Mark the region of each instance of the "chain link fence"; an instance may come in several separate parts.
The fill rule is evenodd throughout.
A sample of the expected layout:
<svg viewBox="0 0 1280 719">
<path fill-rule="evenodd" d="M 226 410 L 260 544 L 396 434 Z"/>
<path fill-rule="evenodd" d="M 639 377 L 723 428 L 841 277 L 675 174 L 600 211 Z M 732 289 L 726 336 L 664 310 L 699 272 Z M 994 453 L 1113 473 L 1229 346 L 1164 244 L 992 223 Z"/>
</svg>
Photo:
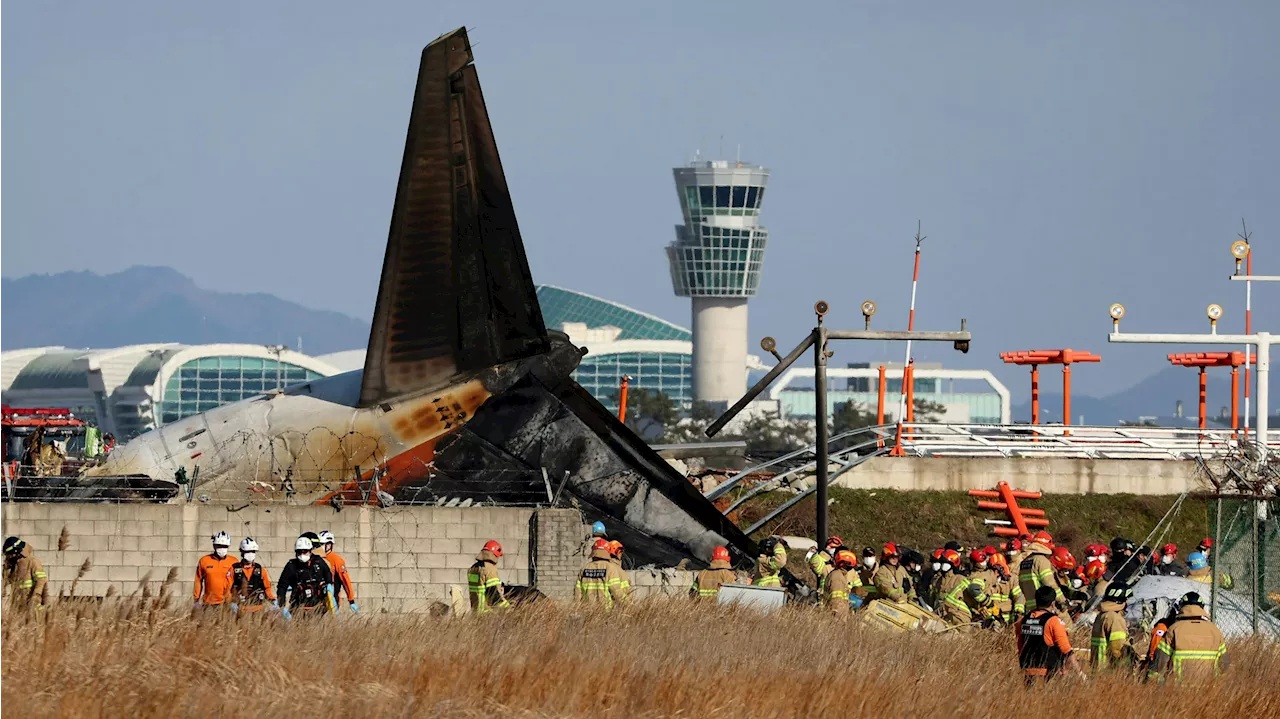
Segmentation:
<svg viewBox="0 0 1280 719">
<path fill-rule="evenodd" d="M 1210 557 L 1212 570 L 1211 611 L 1214 620 L 1224 629 L 1246 634 L 1275 633 L 1274 628 L 1280 627 L 1280 516 L 1280 499 L 1273 497 L 1224 496 L 1210 501 L 1211 536 L 1215 545 Z"/>
</svg>

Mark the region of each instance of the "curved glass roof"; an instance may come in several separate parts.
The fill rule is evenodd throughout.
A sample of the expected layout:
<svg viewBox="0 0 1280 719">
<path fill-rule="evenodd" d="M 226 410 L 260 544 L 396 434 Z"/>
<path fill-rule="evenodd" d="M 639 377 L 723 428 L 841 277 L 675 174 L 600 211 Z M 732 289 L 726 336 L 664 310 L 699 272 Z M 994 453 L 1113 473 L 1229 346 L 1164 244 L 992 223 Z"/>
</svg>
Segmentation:
<svg viewBox="0 0 1280 719">
<path fill-rule="evenodd" d="M 53 389 L 84 388 L 88 382 L 85 365 L 77 366 L 75 360 L 85 354 L 85 350 L 55 350 L 32 359 L 16 376 L 10 388 L 15 390 L 36 389 Z"/>
<path fill-rule="evenodd" d="M 691 331 L 657 317 L 614 302 L 576 291 L 548 285 L 540 285 L 535 289 L 547 329 L 560 330 L 565 322 L 585 323 L 589 327 L 615 326 L 623 330 L 617 339 L 692 340 Z"/>
</svg>

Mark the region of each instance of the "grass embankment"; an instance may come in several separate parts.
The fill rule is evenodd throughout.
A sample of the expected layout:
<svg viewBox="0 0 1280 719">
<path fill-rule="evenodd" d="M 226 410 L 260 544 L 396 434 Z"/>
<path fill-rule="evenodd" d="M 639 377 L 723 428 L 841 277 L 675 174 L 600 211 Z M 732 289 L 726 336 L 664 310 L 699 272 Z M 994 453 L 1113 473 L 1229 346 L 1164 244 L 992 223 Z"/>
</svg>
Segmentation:
<svg viewBox="0 0 1280 719">
<path fill-rule="evenodd" d="M 1194 689 L 1140 683 L 1128 676 L 1070 677 L 1028 693 L 1022 684 L 1009 634 L 899 634 L 836 620 L 819 610 L 797 605 L 771 616 L 675 600 L 644 601 L 611 614 L 540 605 L 496 617 L 375 616 L 333 621 L 250 621 L 208 616 L 196 621 L 181 613 L 117 598 L 103 606 L 55 604 L 38 623 L 8 611 L 3 621 L 2 694 L 6 712 L 14 716 L 304 716 L 311 717 L 454 716 L 715 717 L 926 716 L 1001 717 L 1039 705 L 1057 716 L 1093 716 L 1103 707 L 1108 715 L 1180 718 L 1280 716 L 1280 649 L 1257 641 L 1231 645 L 1231 672 L 1211 687 Z"/>
<path fill-rule="evenodd" d="M 991 535 L 991 527 L 983 524 L 983 519 L 1008 519 L 1003 512 L 977 509 L 977 499 L 962 492 L 830 489 L 829 525 L 832 532 L 853 546 L 880 546 L 889 540 L 928 552 L 955 538 L 967 547 L 999 544 L 1000 539 Z M 1024 507 L 1045 509 L 1049 530 L 1057 542 L 1071 547 L 1078 560 L 1083 560 L 1083 547 L 1092 542 L 1107 544 L 1114 536 L 1125 536 L 1141 544 L 1174 503 L 1177 496 L 1095 495 L 1074 495 L 1058 494 L 1021 502 Z M 1176 543 L 1183 558 L 1210 532 L 1208 501 L 1189 499 L 1185 500 L 1164 541 Z M 815 499 L 806 499 L 761 530 L 756 537 L 778 534 L 813 537 L 815 530 Z M 747 502 L 739 511 L 739 526 L 748 526 L 794 496 L 775 491 Z"/>
</svg>

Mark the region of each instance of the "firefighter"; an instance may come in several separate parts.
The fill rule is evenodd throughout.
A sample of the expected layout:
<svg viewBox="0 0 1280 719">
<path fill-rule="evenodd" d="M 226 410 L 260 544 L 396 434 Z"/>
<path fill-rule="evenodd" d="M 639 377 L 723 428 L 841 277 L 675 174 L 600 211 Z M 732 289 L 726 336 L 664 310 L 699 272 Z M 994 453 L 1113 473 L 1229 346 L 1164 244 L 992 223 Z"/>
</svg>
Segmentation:
<svg viewBox="0 0 1280 719">
<path fill-rule="evenodd" d="M 1198 546 L 1197 551 L 1190 554 L 1187 559 L 1188 577 L 1197 581 L 1207 584 L 1212 584 L 1212 568 L 1209 561 L 1213 546 L 1213 539 L 1205 538 Z"/>
<path fill-rule="evenodd" d="M 194 607 L 221 607 L 229 604 L 232 584 L 232 568 L 238 561 L 229 555 L 231 540 L 230 535 L 224 531 L 220 531 L 211 537 L 213 551 L 199 560 L 196 570 L 193 597 Z"/>
<path fill-rule="evenodd" d="M 245 537 L 239 545 L 241 559 L 232 565 L 231 608 L 236 611 L 258 612 L 270 601 L 272 605 L 278 606 L 277 598 L 273 590 L 265 568 L 256 563 L 256 556 L 259 549 L 258 543 L 251 537 Z"/>
<path fill-rule="evenodd" d="M 825 575 L 832 569 L 831 563 L 836 553 L 843 548 L 843 543 L 841 538 L 837 536 L 831 536 L 827 541 L 823 550 L 819 550 L 815 547 L 806 554 L 806 560 L 814 573 L 817 584 L 820 588 Z"/>
<path fill-rule="evenodd" d="M 1170 543 L 1162 547 L 1160 553 L 1159 558 L 1155 566 L 1155 574 L 1163 576 L 1171 576 L 1184 577 L 1188 576 L 1188 567 L 1177 557 L 1178 549 L 1176 544 Z"/>
<path fill-rule="evenodd" d="M 1016 631 L 1019 662 L 1026 684 L 1031 687 L 1039 678 L 1047 682 L 1063 670 L 1076 667 L 1066 625 L 1051 609 L 1059 596 L 1056 589 L 1048 584 L 1043 584 L 1037 588 L 1033 602 L 1037 608 L 1032 610 L 1016 624 Z"/>
<path fill-rule="evenodd" d="M 998 582 L 998 574 L 991 567 L 986 548 L 972 550 L 969 557 L 970 565 L 969 572 L 964 590 L 963 599 L 969 610 L 971 617 L 980 617 L 984 626 L 988 626 L 1000 616 L 994 593 Z"/>
<path fill-rule="evenodd" d="M 332 573 L 327 562 L 313 553 L 314 545 L 310 538 L 304 535 L 298 537 L 295 543 L 295 558 L 286 563 L 277 583 L 279 600 L 285 619 L 291 619 L 294 611 L 303 611 L 304 615 L 317 616 L 334 610 Z"/>
<path fill-rule="evenodd" d="M 1142 671 L 1145 679 L 1150 679 L 1150 669 L 1154 662 L 1158 651 L 1159 644 L 1170 626 L 1176 621 L 1181 609 L 1179 602 L 1175 601 L 1170 603 L 1165 616 L 1156 622 L 1152 629 L 1147 653 L 1142 664 Z"/>
<path fill-rule="evenodd" d="M 861 551 L 861 562 L 858 567 L 856 575 L 859 581 L 856 594 L 866 601 L 870 601 L 881 597 L 876 590 L 874 584 L 874 576 L 879 567 L 876 551 L 871 547 L 867 546 Z M 851 586 L 851 593 L 855 591 Z"/>
<path fill-rule="evenodd" d="M 594 546 L 597 539 L 604 539 L 608 542 L 606 527 L 602 521 L 594 521 L 590 527 L 590 534 L 585 539 L 581 548 L 581 552 L 583 556 L 589 556 Z"/>
<path fill-rule="evenodd" d="M 689 591 L 690 597 L 699 600 L 716 600 L 722 584 L 736 584 L 736 576 L 731 568 L 729 550 L 723 546 L 716 546 L 713 551 L 710 568 L 699 572 L 695 576 Z"/>
<path fill-rule="evenodd" d="M 608 545 L 611 560 L 618 568 L 621 573 L 622 579 L 622 586 L 626 594 L 630 595 L 631 589 L 631 583 L 629 577 L 622 564 L 622 557 L 625 549 L 622 543 L 616 540 L 609 540 Z"/>
<path fill-rule="evenodd" d="M 901 554 L 896 544 L 892 542 L 883 545 L 881 556 L 881 562 L 872 577 L 871 581 L 875 595 L 893 602 L 908 602 L 915 598 L 915 592 L 907 590 L 910 585 L 909 573 L 901 564 Z"/>
<path fill-rule="evenodd" d="M 932 553 L 930 567 L 922 576 L 923 590 L 920 594 L 921 598 L 930 609 L 936 613 L 940 610 L 940 604 L 943 598 L 939 594 L 941 583 L 944 576 L 942 572 L 944 549 L 937 549 Z"/>
<path fill-rule="evenodd" d="M 1001 621 L 1009 624 L 1025 613 L 1025 599 L 1021 591 L 1018 579 L 1011 573 L 1007 564 L 1006 553 L 998 552 L 990 556 L 988 560 L 992 569 L 997 574 L 995 584 L 991 591 L 991 595 L 997 612 Z"/>
<path fill-rule="evenodd" d="M 1149 678 L 1160 679 L 1172 675 L 1176 681 L 1198 682 L 1213 679 L 1227 669 L 1228 662 L 1224 637 L 1219 629 L 1209 618 L 1198 592 L 1189 592 L 1179 600 L 1180 610 L 1176 619 L 1168 628 L 1158 643 L 1155 659 L 1149 670 Z"/>
<path fill-rule="evenodd" d="M 496 608 L 506 608 L 511 606 L 505 596 L 504 586 L 498 574 L 496 566 L 497 562 L 504 554 L 500 543 L 494 540 L 489 540 L 483 546 L 467 574 L 470 605 L 472 612 L 476 614 L 485 614 Z"/>
<path fill-rule="evenodd" d="M 1123 537 L 1114 537 L 1109 546 L 1110 550 L 1107 570 L 1102 580 L 1108 583 L 1117 581 L 1133 586 L 1141 575 L 1142 565 L 1136 556 L 1137 546 L 1133 541 Z"/>
<path fill-rule="evenodd" d="M 354 586 L 344 559 L 334 551 L 336 537 L 330 530 L 324 530 L 317 535 L 321 546 L 322 557 L 329 566 L 334 578 L 334 593 L 335 603 L 340 602 L 339 596 L 345 592 L 349 606 L 353 614 L 359 614 L 359 608 L 356 601 Z"/>
<path fill-rule="evenodd" d="M 19 537 L 11 536 L 5 539 L 3 549 L 5 572 L 4 577 L 5 587 L 10 593 L 10 600 L 15 606 L 23 608 L 32 606 L 37 610 L 43 610 L 47 578 L 47 574 L 42 563 L 35 555 L 32 547 Z"/>
<path fill-rule="evenodd" d="M 1084 583 L 1082 575 L 1078 573 L 1078 567 L 1074 556 L 1066 546 L 1055 546 L 1050 561 L 1055 572 L 1054 576 L 1063 599 L 1060 608 L 1065 608 L 1070 613 L 1064 619 L 1069 618 L 1070 614 L 1078 613 L 1089 599 L 1088 592 L 1083 590 Z"/>
<path fill-rule="evenodd" d="M 905 570 L 905 577 L 903 583 L 903 589 L 908 595 L 910 601 L 919 602 L 922 589 L 921 576 L 925 558 L 920 552 L 910 549 L 903 551 L 900 562 Z"/>
<path fill-rule="evenodd" d="M 1127 623 L 1125 619 L 1125 607 L 1132 594 L 1132 589 L 1125 583 L 1113 582 L 1108 586 L 1099 608 L 1099 612 L 1093 624 L 1091 639 L 1091 665 L 1095 671 L 1100 671 L 1125 667 L 1131 663 L 1131 655 Z"/>
<path fill-rule="evenodd" d="M 1006 559 L 1006 565 L 1015 576 L 1019 567 L 1023 556 L 1023 543 L 1019 538 L 1014 538 L 1006 542 L 1002 542 L 1000 548 Z"/>
<path fill-rule="evenodd" d="M 624 587 L 625 576 L 621 568 L 611 560 L 608 543 L 604 538 L 597 538 L 590 553 L 590 560 L 581 571 L 576 584 L 575 594 L 578 601 L 599 604 L 609 609 L 629 598 L 629 591 Z"/>
<path fill-rule="evenodd" d="M 772 536 L 761 542 L 759 555 L 756 560 L 755 574 L 752 585 L 768 587 L 781 587 L 781 578 L 780 573 L 787 563 L 787 549 L 789 548 L 784 540 L 776 536 Z"/>
<path fill-rule="evenodd" d="M 1036 597 L 1038 589 L 1042 586 L 1049 586 L 1055 593 L 1055 602 L 1065 604 L 1065 598 L 1057 582 L 1051 556 L 1053 549 L 1053 540 L 1048 532 L 1040 531 L 1033 535 L 1030 545 L 1024 545 L 1024 554 L 1018 570 L 1019 585 L 1022 593 L 1027 599 L 1027 611 L 1038 609 Z"/>
<path fill-rule="evenodd" d="M 972 622 L 972 616 L 964 595 L 970 583 L 962 568 L 960 555 L 954 550 L 947 549 L 943 551 L 941 567 L 942 579 L 938 591 L 940 616 L 950 625 L 968 627 Z"/>
<path fill-rule="evenodd" d="M 822 604 L 833 614 L 838 617 L 847 617 L 850 612 L 850 595 L 849 576 L 855 572 L 857 560 L 853 552 L 846 549 L 839 549 L 832 560 L 832 568 L 824 579 L 821 591 Z"/>
</svg>

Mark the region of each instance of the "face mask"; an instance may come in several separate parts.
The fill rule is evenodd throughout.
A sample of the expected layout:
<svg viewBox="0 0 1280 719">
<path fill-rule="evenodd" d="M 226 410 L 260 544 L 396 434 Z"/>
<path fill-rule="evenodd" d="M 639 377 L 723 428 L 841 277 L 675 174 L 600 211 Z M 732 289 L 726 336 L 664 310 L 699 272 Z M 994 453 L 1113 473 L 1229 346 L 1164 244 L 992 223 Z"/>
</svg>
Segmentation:
<svg viewBox="0 0 1280 719">
<path fill-rule="evenodd" d="M 1013 551 L 1008 551 L 1010 552 L 1006 552 L 1006 556 L 1009 560 L 1013 560 L 1017 552 Z"/>
<path fill-rule="evenodd" d="M 1170 564 L 1173 560 L 1173 555 L 1166 555 L 1160 560 L 1164 564 Z"/>
<path fill-rule="evenodd" d="M 1073 588 L 1079 589 L 1083 585 L 1083 581 L 1077 578 L 1072 580 L 1072 584 Z"/>
<path fill-rule="evenodd" d="M 979 569 L 987 569 L 989 565 L 988 562 L 984 561 L 978 564 Z"/>
<path fill-rule="evenodd" d="M 215 547 L 214 551 L 216 556 L 220 558 L 225 558 L 228 553 L 228 547 Z"/>
<path fill-rule="evenodd" d="M 245 552 L 242 556 L 243 560 L 249 562 L 254 562 L 256 557 L 256 552 Z"/>
<path fill-rule="evenodd" d="M 310 561 L 311 556 L 310 552 L 305 552 L 297 555 L 297 559 L 305 563 Z"/>
<path fill-rule="evenodd" d="M 952 567 L 953 566 L 949 563 L 944 563 L 940 566 L 942 567 L 942 571 L 947 572 L 951 571 Z"/>
<path fill-rule="evenodd" d="M 933 562 L 931 566 L 933 570 L 933 571 L 937 572 L 941 571 L 941 567 L 942 567 L 941 563 L 937 562 Z"/>
<path fill-rule="evenodd" d="M 863 562 L 866 567 L 870 567 L 874 566 L 875 562 L 875 557 L 864 557 Z"/>
</svg>

